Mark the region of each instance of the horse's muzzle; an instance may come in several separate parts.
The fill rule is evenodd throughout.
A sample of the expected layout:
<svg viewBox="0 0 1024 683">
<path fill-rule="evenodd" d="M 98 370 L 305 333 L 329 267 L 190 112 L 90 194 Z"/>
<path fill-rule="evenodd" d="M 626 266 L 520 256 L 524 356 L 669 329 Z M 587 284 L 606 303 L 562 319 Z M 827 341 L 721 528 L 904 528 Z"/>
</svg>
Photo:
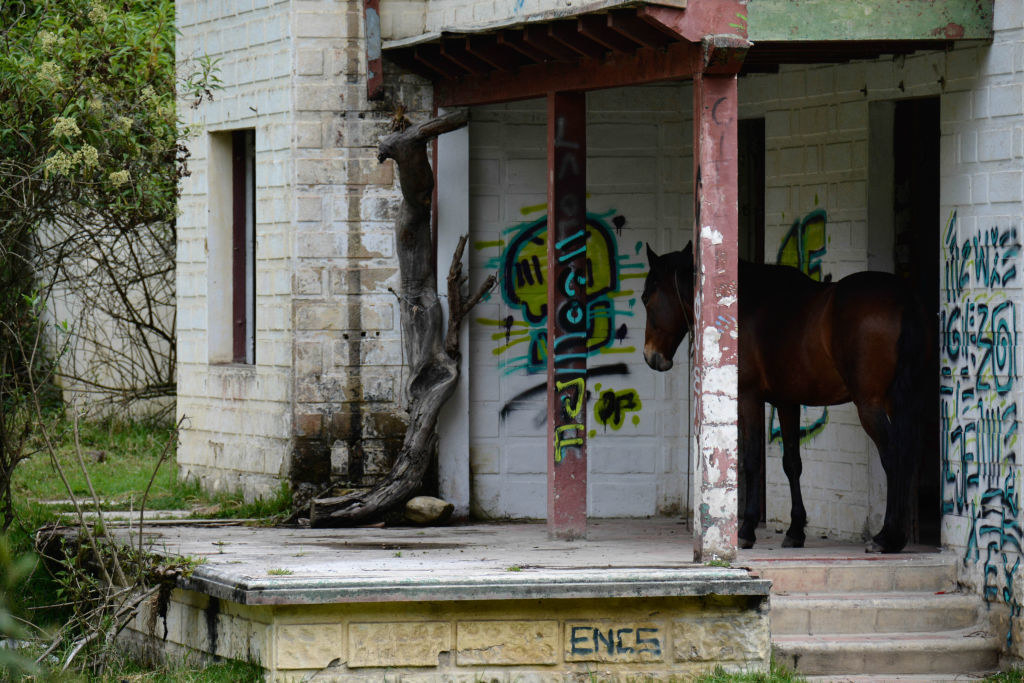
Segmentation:
<svg viewBox="0 0 1024 683">
<path fill-rule="evenodd" d="M 670 359 L 663 356 L 660 352 L 650 350 L 645 348 L 644 353 L 645 360 L 649 367 L 657 371 L 663 372 L 669 370 L 673 365 L 673 361 Z"/>
</svg>

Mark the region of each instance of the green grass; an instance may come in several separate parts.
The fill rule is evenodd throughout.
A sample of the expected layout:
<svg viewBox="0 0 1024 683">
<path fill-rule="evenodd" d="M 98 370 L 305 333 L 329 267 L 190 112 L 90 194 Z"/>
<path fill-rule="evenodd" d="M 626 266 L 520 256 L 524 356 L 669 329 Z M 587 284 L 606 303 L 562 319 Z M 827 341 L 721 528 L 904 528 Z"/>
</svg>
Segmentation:
<svg viewBox="0 0 1024 683">
<path fill-rule="evenodd" d="M 244 502 L 240 494 L 218 494 L 211 497 L 204 494 L 197 487 L 193 487 L 194 496 L 191 500 L 195 503 L 201 503 L 201 507 L 196 508 L 193 513 L 194 517 L 221 519 L 258 519 L 265 524 L 275 524 L 290 513 L 292 501 L 291 493 L 287 484 L 283 483 L 274 496 L 261 499 L 248 503 Z"/>
<path fill-rule="evenodd" d="M 155 467 L 173 432 L 173 428 L 136 421 L 105 420 L 98 422 L 82 422 L 79 426 L 79 438 L 86 466 L 96 492 L 101 499 L 112 502 L 111 508 L 138 506 Z M 28 501 L 63 500 L 69 498 L 67 490 L 52 465 L 41 438 L 37 434 L 33 445 L 39 450 L 15 469 L 12 485 L 15 498 Z M 48 427 L 52 436 L 57 459 L 68 479 L 75 497 L 89 497 L 89 490 L 76 454 L 73 425 L 67 420 L 56 417 Z M 176 481 L 173 451 L 159 470 L 150 492 L 147 507 L 179 507 L 188 503 L 188 499 L 198 493 L 196 487 L 183 486 Z"/>
<path fill-rule="evenodd" d="M 142 422 L 105 420 L 79 424 L 79 440 L 90 477 L 105 510 L 137 510 L 160 457 L 173 433 L 172 427 Z M 221 518 L 256 518 L 272 524 L 290 511 L 291 497 L 286 485 L 270 498 L 246 504 L 240 494 L 207 495 L 196 483 L 178 482 L 173 449 L 157 472 L 146 503 L 147 510 L 170 509 L 193 510 L 193 516 Z M 17 517 L 6 537 L 15 556 L 33 553 L 34 530 L 55 521 L 58 513 L 74 510 L 71 504 L 49 505 L 42 501 L 68 500 L 68 493 L 53 467 L 38 434 L 33 445 L 40 450 L 16 468 L 11 482 Z M 47 425 L 58 459 L 80 504 L 89 511 L 94 507 L 76 455 L 73 424 L 56 414 Z M 61 602 L 56 593 L 58 585 L 41 565 L 24 584 L 18 596 L 20 605 L 37 608 Z M 36 610 L 31 613 L 32 620 L 41 626 L 62 622 L 62 610 Z"/>
<path fill-rule="evenodd" d="M 140 421 L 103 420 L 79 423 L 79 440 L 90 479 L 105 510 L 137 510 L 158 462 L 173 434 L 173 427 Z M 173 443 L 167 458 L 160 467 L 149 491 L 145 507 L 150 510 L 175 509 L 196 509 L 196 516 L 219 518 L 274 518 L 290 510 L 291 498 L 286 485 L 272 497 L 249 503 L 244 502 L 240 493 L 223 493 L 211 496 L 203 491 L 197 482 L 178 482 Z M 12 482 L 14 498 L 24 504 L 69 499 L 67 490 L 55 471 L 39 436 L 34 445 L 41 450 L 17 467 Z M 76 453 L 73 424 L 65 419 L 56 416 L 48 429 L 53 436 L 57 458 L 77 499 L 92 509 L 91 496 Z M 74 510 L 71 504 L 51 506 L 56 511 Z"/>
<path fill-rule="evenodd" d="M 107 663 L 107 671 L 101 675 L 79 672 L 62 672 L 44 667 L 35 678 L 19 679 L 14 680 L 35 680 L 56 683 L 248 683 L 264 680 L 263 671 L 258 665 L 227 660 L 202 666 L 195 666 L 182 663 L 171 663 L 155 666 L 144 666 L 132 660 L 115 656 L 111 657 Z M 0 673 L 0 681 L 5 681 L 2 673 Z"/>
<path fill-rule="evenodd" d="M 773 662 L 768 673 L 728 673 L 717 667 L 713 672 L 693 679 L 695 683 L 797 683 L 805 680 L 789 670 L 778 666 Z"/>
<path fill-rule="evenodd" d="M 1024 669 L 1018 669 L 1014 668 L 1009 670 L 984 679 L 987 683 L 1024 683 Z"/>
</svg>

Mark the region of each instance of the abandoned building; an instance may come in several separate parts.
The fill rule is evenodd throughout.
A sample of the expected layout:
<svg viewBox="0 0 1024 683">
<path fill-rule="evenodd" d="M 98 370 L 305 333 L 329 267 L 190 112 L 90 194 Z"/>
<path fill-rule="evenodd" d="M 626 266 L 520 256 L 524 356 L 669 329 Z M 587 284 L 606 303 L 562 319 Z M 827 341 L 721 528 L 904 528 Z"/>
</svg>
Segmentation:
<svg viewBox="0 0 1024 683">
<path fill-rule="evenodd" d="M 223 3 L 177 0 L 178 63 L 206 55 L 216 58 L 224 88 L 200 109 L 180 108 L 193 129 L 191 175 L 184 179 L 178 227 L 178 414 L 188 418 L 178 448 L 179 472 L 211 489 L 243 490 L 248 498 L 270 495 L 282 485 L 371 485 L 387 471 L 404 434 L 404 366 L 394 225 L 401 198 L 395 164 L 377 162 L 377 142 L 405 119 L 417 122 L 451 109 L 468 108 L 469 125 L 436 139 L 436 268 L 442 281 L 456 241 L 467 233 L 470 289 L 494 273 L 499 283 L 475 309 L 462 332 L 462 377 L 440 420 L 437 488 L 462 520 L 546 519 L 554 536 L 583 535 L 588 518 L 677 517 L 690 522 L 698 561 L 736 558 L 736 297 L 712 296 L 716 282 L 735 282 L 737 259 L 794 266 L 820 282 L 868 269 L 896 273 L 912 285 L 934 324 L 930 421 L 912 502 L 912 543 L 957 553 L 957 576 L 1000 614 L 1002 654 L 1019 655 L 1021 519 L 1017 474 L 1019 375 L 1020 229 L 1024 200 L 1024 1 L 630 0 L 390 0 Z M 802 408 L 800 433 L 808 538 L 860 542 L 881 526 L 887 500 L 883 469 L 853 405 Z M 549 401 L 563 405 L 549 377 L 548 213 L 567 192 L 585 205 L 586 334 L 569 365 L 585 385 L 577 427 L 558 432 L 549 420 Z M 721 338 L 681 347 L 671 372 L 654 373 L 643 360 L 646 245 L 664 254 L 691 242 L 710 269 L 695 323 L 715 322 Z M 785 528 L 790 514 L 778 415 L 766 405 L 763 513 L 768 530 Z M 582 174 L 584 185 L 561 184 L 552 168 L 560 145 L 582 154 L 564 161 Z M 726 370 L 722 382 L 708 382 L 708 370 Z M 557 247 L 576 250 L 569 235 Z"/>
</svg>

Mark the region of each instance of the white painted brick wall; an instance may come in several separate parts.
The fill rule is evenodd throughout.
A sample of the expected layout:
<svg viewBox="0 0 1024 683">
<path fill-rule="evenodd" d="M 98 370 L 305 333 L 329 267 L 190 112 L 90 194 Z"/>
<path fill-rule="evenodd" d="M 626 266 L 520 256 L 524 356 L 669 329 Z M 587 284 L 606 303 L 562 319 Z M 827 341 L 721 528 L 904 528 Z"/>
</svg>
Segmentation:
<svg viewBox="0 0 1024 683">
<path fill-rule="evenodd" d="M 616 241 L 621 275 L 639 275 L 621 280 L 621 296 L 615 296 L 615 328 L 626 325 L 625 339 L 610 343 L 610 350 L 627 352 L 593 355 L 588 362 L 591 369 L 623 363 L 627 374 L 592 377 L 588 382 L 589 516 L 642 516 L 679 510 L 687 506 L 688 376 L 685 357 L 670 374 L 654 373 L 641 358 L 645 319 L 639 298 L 647 266 L 644 242 L 663 252 L 679 248 L 689 224 L 690 201 L 679 197 L 679 188 L 689 183 L 690 114 L 689 88 L 669 85 L 592 93 L 588 99 L 588 212 L 600 215 Z M 504 326 L 491 322 L 513 317 L 512 333 L 525 332 L 523 311 L 498 289 L 474 311 L 470 332 L 472 510 L 484 517 L 544 517 L 546 513 L 546 401 L 543 391 L 516 403 L 503 420 L 500 413 L 518 394 L 545 382 L 544 371 L 511 370 L 506 364 L 525 353 L 525 342 L 496 353 L 505 343 Z M 498 239 L 510 244 L 516 225 L 526 225 L 546 214 L 546 117 L 543 101 L 474 108 L 470 126 L 470 180 L 471 274 L 479 282 L 502 261 Z M 627 413 L 619 430 L 596 422 L 594 410 L 602 392 L 635 390 L 643 409 Z M 616 215 L 626 218 L 621 231 L 613 227 Z"/>
<path fill-rule="evenodd" d="M 1024 649 L 1019 613 L 1024 600 L 1018 575 L 1021 543 L 1019 438 L 1021 409 L 1021 307 L 1024 303 L 1020 253 L 1024 192 L 1021 169 L 1024 163 L 1024 2 L 1018 0 L 995 3 L 995 36 L 992 44 L 953 51 L 948 57 L 942 115 L 942 246 L 942 283 L 940 333 L 940 365 L 951 372 L 942 382 L 944 393 L 941 397 L 943 454 L 942 497 L 946 510 L 943 522 L 943 543 L 963 553 L 962 578 L 994 603 L 1018 615 L 1011 623 L 1010 651 L 1019 657 Z M 984 276 L 994 267 L 1001 275 L 997 284 Z M 967 263 L 963 281 L 954 254 Z M 994 350 L 991 364 L 985 361 L 990 342 Z M 1000 246 L 985 248 L 994 239 Z"/>
<path fill-rule="evenodd" d="M 309 475 L 319 484 L 330 476 L 330 452 L 337 438 L 363 438 L 373 460 L 364 468 L 372 480 L 386 465 L 387 442 L 404 431 L 396 398 L 401 361 L 397 306 L 387 287 L 397 284 L 393 228 L 398 196 L 392 164 L 377 164 L 375 150 L 397 104 L 402 103 L 411 117 L 420 118 L 430 109 L 429 93 L 416 78 L 390 73 L 384 101 L 370 104 L 365 97 L 365 51 L 361 5 L 318 0 L 257 3 L 256 8 L 237 11 L 206 3 L 179 2 L 179 62 L 205 53 L 217 59 L 225 89 L 197 111 L 181 107 L 198 130 L 192 144 L 194 173 L 184 182 L 178 252 L 180 353 L 179 412 L 192 418 L 182 438 L 180 463 L 184 476 L 199 475 L 210 488 L 243 488 L 248 496 L 264 494 L 295 473 L 296 458 L 308 456 L 327 468 Z M 206 133 L 255 126 L 257 145 L 257 364 L 249 368 L 207 365 Z"/>
<path fill-rule="evenodd" d="M 868 102 L 939 95 L 941 110 L 941 224 L 935 227 L 935 239 L 943 243 L 942 275 L 960 275 L 953 253 L 967 259 L 963 291 L 941 283 L 940 365 L 951 372 L 941 383 L 948 393 L 935 398 L 945 417 L 941 429 L 942 455 L 943 544 L 964 554 L 962 578 L 995 602 L 1019 612 L 1022 598 L 1019 580 L 1014 582 L 1021 545 L 1018 447 L 1021 349 L 1017 341 L 1021 328 L 1020 235 L 1024 196 L 1024 56 L 1023 2 L 996 2 L 996 36 L 991 46 L 964 46 L 947 53 L 929 53 L 836 66 L 783 67 L 779 74 L 750 76 L 740 83 L 741 116 L 765 116 L 767 142 L 766 259 L 773 260 L 775 248 L 793 220 L 816 207 L 827 210 L 829 242 L 823 265 L 837 278 L 866 265 Z M 874 448 L 861 432 L 854 411 L 845 407 L 831 410 L 828 428 L 802 447 L 805 466 L 803 480 L 811 531 L 834 537 L 859 537 L 866 521 L 873 532 L 880 527 L 884 490 Z M 768 522 L 784 527 L 789 519 L 789 497 L 781 466 L 781 452 L 776 444 L 768 452 Z M 993 287 L 974 269 L 987 257 L 1005 276 Z M 987 352 L 988 339 L 999 353 L 991 365 L 979 367 L 977 360 Z M 1002 244 L 979 255 L 973 244 L 993 237 Z M 1021 652 L 1019 625 L 1015 625 L 1015 652 Z M 962 317 L 970 317 L 965 333 Z"/>
<path fill-rule="evenodd" d="M 290 274 L 292 295 L 289 324 L 294 331 L 296 457 L 321 468 L 317 477 L 347 473 L 358 483 L 370 483 L 389 465 L 396 441 L 404 435 L 403 408 L 396 400 L 403 371 L 398 305 L 389 288 L 399 289 L 393 223 L 399 201 L 393 164 L 376 161 L 378 139 L 390 131 L 390 118 L 397 104 L 403 104 L 411 118 L 422 119 L 431 105 L 421 81 L 389 72 L 384 100 L 373 104 L 366 100 L 366 67 L 361 4 L 308 0 L 296 5 L 294 55 L 295 168 L 294 227 L 290 237 L 294 263 Z M 366 453 L 362 478 L 353 462 L 342 462 L 338 453 L 357 453 L 356 444 L 361 442 Z"/>
<path fill-rule="evenodd" d="M 198 477 L 210 490 L 242 490 L 249 500 L 275 491 L 285 467 L 291 440 L 291 384 L 290 361 L 291 332 L 285 312 L 289 310 L 288 278 L 290 254 L 284 236 L 290 222 L 290 115 L 289 2 L 276 2 L 221 15 L 222 5 L 184 1 L 177 6 L 179 68 L 188 69 L 189 60 L 205 54 L 218 60 L 225 89 L 216 93 L 215 100 L 193 110 L 184 102 L 178 109 L 193 131 L 190 143 L 192 175 L 182 180 L 182 214 L 178 223 L 178 342 L 179 360 L 178 415 L 187 418 L 177 452 L 181 477 Z M 244 367 L 208 364 L 207 315 L 207 191 L 208 133 L 249 127 L 256 129 L 257 187 L 257 267 L 256 366 Z"/>
</svg>

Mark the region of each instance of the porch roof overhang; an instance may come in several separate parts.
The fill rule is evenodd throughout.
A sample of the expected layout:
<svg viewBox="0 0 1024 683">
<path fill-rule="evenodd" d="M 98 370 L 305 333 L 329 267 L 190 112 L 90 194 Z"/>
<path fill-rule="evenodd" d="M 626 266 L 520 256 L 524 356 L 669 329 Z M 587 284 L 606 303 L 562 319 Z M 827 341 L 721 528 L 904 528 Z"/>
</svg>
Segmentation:
<svg viewBox="0 0 1024 683">
<path fill-rule="evenodd" d="M 452 29 L 384 43 L 383 53 L 398 64 L 435 82 L 435 101 L 438 106 L 454 106 L 500 102 L 538 97 L 554 90 L 579 91 L 693 77 L 697 71 L 737 71 L 748 46 L 740 1 L 674 0 L 593 0 L 573 7 L 547 11 L 507 21 L 464 29 Z"/>
<path fill-rule="evenodd" d="M 382 43 L 383 54 L 400 65 L 434 82 L 436 103 L 440 106 L 472 105 L 539 97 L 554 89 L 584 90 L 689 78 L 698 71 L 739 68 L 744 72 L 774 71 L 783 63 L 831 63 L 947 48 L 959 40 L 991 40 L 993 0 L 863 0 L 854 4 L 827 0 L 657 0 L 592 0 L 578 4 L 490 24 L 451 28 Z"/>
</svg>

